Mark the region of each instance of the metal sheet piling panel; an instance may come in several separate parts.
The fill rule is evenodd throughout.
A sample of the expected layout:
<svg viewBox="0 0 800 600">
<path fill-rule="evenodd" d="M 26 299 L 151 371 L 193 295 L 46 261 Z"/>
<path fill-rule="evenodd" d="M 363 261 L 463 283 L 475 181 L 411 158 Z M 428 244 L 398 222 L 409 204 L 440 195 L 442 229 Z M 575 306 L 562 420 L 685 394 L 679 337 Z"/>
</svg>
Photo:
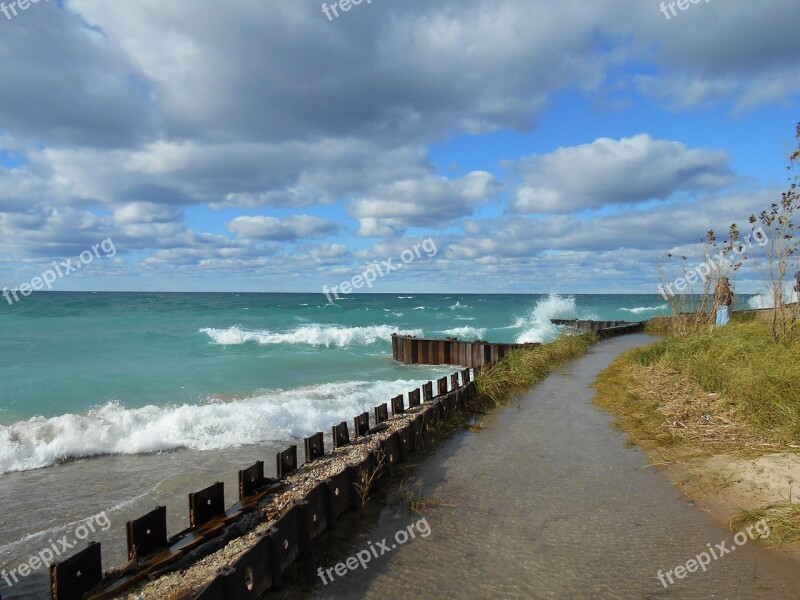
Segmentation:
<svg viewBox="0 0 800 600">
<path fill-rule="evenodd" d="M 423 393 L 423 398 L 424 402 L 430 402 L 433 398 L 433 382 L 429 381 L 423 385 L 422 389 Z"/>
<path fill-rule="evenodd" d="M 387 465 L 393 466 L 403 460 L 403 453 L 404 455 L 402 440 L 396 431 L 380 443 L 379 448 L 384 454 L 384 460 Z"/>
<path fill-rule="evenodd" d="M 438 416 L 440 421 L 444 421 L 448 415 L 446 402 L 447 394 L 438 400 L 434 405 L 434 409 L 438 411 Z"/>
<path fill-rule="evenodd" d="M 376 424 L 379 424 L 389 420 L 388 406 L 385 402 L 384 404 L 375 407 L 374 412 Z"/>
<path fill-rule="evenodd" d="M 136 560 L 149 555 L 168 546 L 167 533 L 166 506 L 160 506 L 149 513 L 138 519 L 126 523 L 128 553 L 129 560 Z"/>
<path fill-rule="evenodd" d="M 392 411 L 392 415 L 394 416 L 405 413 L 404 398 L 402 394 L 395 397 L 391 399 Z"/>
<path fill-rule="evenodd" d="M 427 435 L 427 426 L 424 414 L 419 414 L 411 424 L 413 433 L 415 450 L 419 450 L 424 448 Z"/>
<path fill-rule="evenodd" d="M 335 521 L 340 515 L 357 506 L 355 496 L 355 489 L 353 483 L 357 473 L 357 467 L 348 467 L 339 474 L 325 480 L 328 496 L 329 518 L 329 526 L 332 527 Z"/>
<path fill-rule="evenodd" d="M 334 449 L 342 447 L 350 444 L 350 438 L 348 426 L 346 420 L 337 425 L 332 428 L 333 445 Z"/>
<path fill-rule="evenodd" d="M 450 376 L 451 387 L 450 388 L 452 392 L 452 390 L 456 390 L 460 387 L 459 380 L 459 376 L 457 372 Z"/>
<path fill-rule="evenodd" d="M 224 582 L 224 600 L 255 600 L 260 598 L 273 587 L 272 568 L 270 550 L 270 537 L 266 535 L 260 537 L 259 541 L 249 550 L 239 558 L 227 574 L 220 577 Z"/>
<path fill-rule="evenodd" d="M 277 474 L 278 478 L 284 478 L 284 477 L 297 469 L 297 445 L 292 445 L 286 450 L 276 455 Z"/>
<path fill-rule="evenodd" d="M 413 364 L 412 357 L 412 353 L 411 340 L 407 337 L 403 342 L 403 362 L 408 365 Z"/>
<path fill-rule="evenodd" d="M 420 341 L 415 339 L 410 340 L 411 344 L 411 364 L 419 364 L 419 351 Z"/>
<path fill-rule="evenodd" d="M 493 364 L 492 353 L 492 347 L 488 344 L 484 344 L 483 349 L 484 353 L 483 364 L 488 365 Z"/>
<path fill-rule="evenodd" d="M 373 487 L 377 477 L 381 474 L 379 470 L 380 463 L 379 458 L 380 450 L 375 450 L 362 455 L 357 464 L 352 464 L 350 468 L 352 475 L 352 487 L 353 493 L 351 505 L 352 508 L 360 508 L 362 504 L 362 492 L 368 485 L 371 479 Z"/>
<path fill-rule="evenodd" d="M 432 403 L 428 409 L 423 413 L 426 430 L 431 428 L 435 426 L 439 421 L 440 414 L 439 409 L 436 403 Z"/>
<path fill-rule="evenodd" d="M 404 461 L 408 461 L 412 453 L 416 450 L 415 439 L 413 424 L 410 423 L 396 432 L 399 437 L 401 442 L 401 452 Z"/>
<path fill-rule="evenodd" d="M 429 343 L 429 349 L 431 364 L 433 365 L 437 365 L 441 364 L 440 343 L 436 340 L 431 340 Z"/>
<path fill-rule="evenodd" d="M 469 368 L 465 368 L 462 372 L 462 380 L 464 385 L 470 384 L 471 380 L 471 375 L 470 370 Z"/>
<path fill-rule="evenodd" d="M 392 333 L 392 349 L 393 359 L 395 360 L 399 360 L 398 347 L 398 337 L 396 333 Z"/>
<path fill-rule="evenodd" d="M 322 432 L 319 432 L 310 437 L 304 439 L 306 463 L 310 463 L 317 459 L 325 454 L 324 449 L 324 437 Z"/>
<path fill-rule="evenodd" d="M 409 399 L 409 408 L 413 408 L 420 405 L 420 389 L 416 389 L 408 393 Z"/>
<path fill-rule="evenodd" d="M 90 542 L 88 547 L 64 561 L 51 566 L 50 571 L 52 600 L 73 600 L 81 598 L 100 583 L 103 577 L 101 547 L 99 543 Z"/>
<path fill-rule="evenodd" d="M 444 403 L 447 415 L 448 419 L 449 418 L 455 415 L 459 408 L 459 402 L 460 398 L 464 394 L 459 390 L 457 389 L 446 396 Z"/>
<path fill-rule="evenodd" d="M 354 434 L 356 438 L 366 436 L 370 428 L 369 423 L 369 412 L 365 412 L 354 418 Z"/>
<path fill-rule="evenodd" d="M 422 340 L 419 345 L 419 358 L 420 364 L 430 364 L 430 343 L 426 340 Z"/>
<path fill-rule="evenodd" d="M 263 487 L 265 483 L 264 470 L 264 461 L 257 461 L 254 465 L 244 470 L 238 471 L 239 493 L 239 499 L 243 500 L 248 497 L 257 494 Z"/>
<path fill-rule="evenodd" d="M 271 541 L 270 548 L 272 559 L 274 581 L 281 581 L 283 575 L 298 558 L 307 551 L 309 542 L 306 516 L 307 504 L 301 501 L 295 503 L 273 526 L 268 532 Z"/>
<path fill-rule="evenodd" d="M 447 377 L 443 377 L 438 380 L 438 396 L 441 396 L 447 393 L 448 387 Z"/>
<path fill-rule="evenodd" d="M 307 505 L 306 513 L 307 521 L 306 525 L 310 541 L 317 538 L 330 528 L 329 519 L 330 512 L 328 504 L 329 500 L 327 487 L 324 482 L 320 482 L 303 498 Z"/>
<path fill-rule="evenodd" d="M 197 528 L 225 514 L 224 487 L 224 482 L 218 482 L 213 485 L 203 490 L 189 495 L 190 513 L 190 524 L 192 528 Z"/>
<path fill-rule="evenodd" d="M 444 421 L 451 416 L 454 403 L 455 394 L 451 392 L 442 397 L 439 401 L 438 404 L 440 408 L 440 416 Z"/>
</svg>

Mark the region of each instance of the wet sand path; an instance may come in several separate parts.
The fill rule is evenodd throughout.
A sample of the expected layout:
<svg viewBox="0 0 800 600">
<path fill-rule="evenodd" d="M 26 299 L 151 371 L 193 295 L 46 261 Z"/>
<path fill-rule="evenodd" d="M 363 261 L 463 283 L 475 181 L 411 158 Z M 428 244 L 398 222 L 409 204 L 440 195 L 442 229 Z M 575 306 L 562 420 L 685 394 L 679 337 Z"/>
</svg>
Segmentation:
<svg viewBox="0 0 800 600">
<path fill-rule="evenodd" d="M 588 355 L 561 368 L 515 404 L 486 418 L 482 431 L 461 433 L 443 444 L 414 471 L 424 482 L 424 495 L 434 495 L 455 506 L 433 507 L 424 512 L 431 535 L 413 539 L 368 564 L 325 585 L 317 578 L 305 583 L 315 587 L 303 593 L 320 598 L 431 598 L 636 599 L 651 598 L 800 599 L 800 570 L 754 540 L 737 547 L 731 532 L 697 507 L 647 462 L 643 451 L 626 443 L 625 436 L 611 427 L 612 417 L 592 404 L 592 382 L 623 350 L 652 343 L 652 338 L 638 333 L 594 345 Z M 389 506 L 382 509 L 370 529 L 363 530 L 334 556 L 315 558 L 326 568 L 385 537 L 393 543 L 395 533 L 421 517 Z M 657 577 L 658 571 L 667 572 L 722 542 L 736 549 L 710 562 L 705 572 L 688 573 L 665 588 Z"/>
</svg>

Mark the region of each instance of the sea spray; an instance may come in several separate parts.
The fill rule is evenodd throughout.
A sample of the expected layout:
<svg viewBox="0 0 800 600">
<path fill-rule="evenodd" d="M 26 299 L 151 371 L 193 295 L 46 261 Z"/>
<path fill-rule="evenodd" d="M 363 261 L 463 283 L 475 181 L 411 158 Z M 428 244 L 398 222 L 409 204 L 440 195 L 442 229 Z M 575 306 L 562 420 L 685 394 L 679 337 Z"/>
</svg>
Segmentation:
<svg viewBox="0 0 800 600">
<path fill-rule="evenodd" d="M 575 298 L 570 296 L 562 296 L 555 294 L 551 294 L 545 298 L 540 299 L 529 313 L 525 316 L 517 319 L 512 328 L 524 330 L 517 336 L 516 343 L 544 342 L 551 341 L 557 337 L 562 329 L 552 323 L 550 319 L 559 318 L 568 319 L 577 317 L 577 308 Z"/>
</svg>

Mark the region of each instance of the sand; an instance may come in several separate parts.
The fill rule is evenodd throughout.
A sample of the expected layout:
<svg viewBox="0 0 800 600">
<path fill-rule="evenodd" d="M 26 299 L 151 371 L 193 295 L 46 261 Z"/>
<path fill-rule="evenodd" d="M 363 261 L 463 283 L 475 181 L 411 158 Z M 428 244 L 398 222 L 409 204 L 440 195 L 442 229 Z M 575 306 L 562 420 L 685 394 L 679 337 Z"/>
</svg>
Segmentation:
<svg viewBox="0 0 800 600">
<path fill-rule="evenodd" d="M 743 510 L 756 509 L 772 504 L 794 502 L 800 497 L 800 455 L 789 453 L 777 453 L 750 459 L 733 457 L 725 454 L 670 465 L 662 471 L 702 508 L 709 512 L 722 522 L 727 523 Z M 800 548 L 783 548 L 784 552 L 800 558 Z"/>
</svg>

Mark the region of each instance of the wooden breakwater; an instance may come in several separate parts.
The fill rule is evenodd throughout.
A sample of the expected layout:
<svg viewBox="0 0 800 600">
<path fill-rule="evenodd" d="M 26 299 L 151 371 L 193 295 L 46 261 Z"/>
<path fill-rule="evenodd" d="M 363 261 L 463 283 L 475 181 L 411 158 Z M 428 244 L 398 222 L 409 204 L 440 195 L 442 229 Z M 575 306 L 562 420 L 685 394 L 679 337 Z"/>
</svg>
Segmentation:
<svg viewBox="0 0 800 600">
<path fill-rule="evenodd" d="M 266 477 L 263 460 L 239 472 L 238 502 L 226 509 L 224 484 L 219 482 L 189 495 L 190 528 L 168 537 L 166 507 L 160 506 L 147 514 L 126 524 L 129 564 L 108 573 L 102 570 L 101 544 L 92 542 L 83 550 L 50 568 L 52 600 L 102 600 L 116 597 L 136 586 L 178 570 L 185 570 L 244 534 L 245 518 L 276 504 L 283 507 L 276 518 L 261 519 L 267 530 L 242 555 L 221 567 L 204 589 L 181 595 L 194 600 L 259 600 L 267 593 L 281 588 L 290 567 L 308 554 L 313 545 L 348 511 L 359 508 L 363 501 L 361 489 L 394 465 L 408 461 L 412 454 L 427 447 L 432 439 L 432 428 L 457 414 L 477 392 L 472 371 L 466 369 L 434 382 L 430 381 L 407 394 L 407 401 L 402 394 L 374 408 L 372 423 L 368 412 L 354 417 L 352 435 L 347 420 L 331 427 L 334 452 L 325 452 L 323 432 L 303 439 L 306 465 L 315 470 L 313 463 L 350 447 L 355 452 L 338 471 L 310 482 L 314 486 L 298 497 L 291 495 L 298 475 L 298 445 L 293 445 L 275 456 L 277 478 Z M 375 449 L 361 451 L 358 441 L 370 440 Z"/>
<path fill-rule="evenodd" d="M 422 338 L 392 334 L 393 359 L 407 365 L 458 365 L 469 368 L 474 368 L 493 364 L 504 358 L 514 350 L 539 346 L 539 343 L 516 344 L 492 343 L 484 341 L 462 341 L 455 338 L 438 339 Z"/>
</svg>

